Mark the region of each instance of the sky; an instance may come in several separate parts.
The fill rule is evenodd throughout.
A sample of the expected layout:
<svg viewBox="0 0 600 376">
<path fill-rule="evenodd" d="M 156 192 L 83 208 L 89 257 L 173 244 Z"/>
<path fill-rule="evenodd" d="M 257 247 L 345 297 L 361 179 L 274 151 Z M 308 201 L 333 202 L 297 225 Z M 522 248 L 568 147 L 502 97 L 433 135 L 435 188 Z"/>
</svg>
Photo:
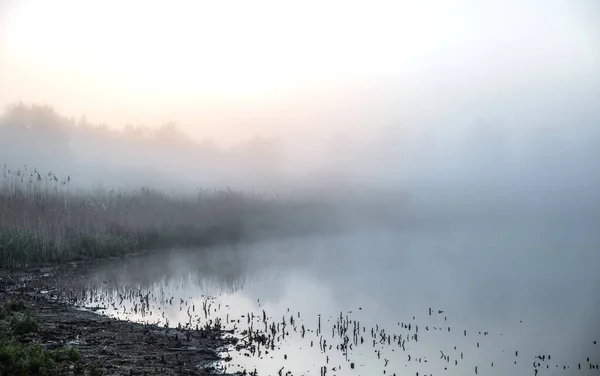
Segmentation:
<svg viewBox="0 0 600 376">
<path fill-rule="evenodd" d="M 600 85 L 600 6 L 595 0 L 467 0 L 387 1 L 379 0 L 279 1 L 269 0 L 173 1 L 57 0 L 0 0 L 0 106 L 20 101 L 50 104 L 65 115 L 77 117 L 85 114 L 89 120 L 117 127 L 128 123 L 154 126 L 174 120 L 195 138 L 210 137 L 227 144 L 259 134 L 308 139 L 327 130 L 345 130 L 365 137 L 376 127 L 411 122 L 434 122 L 464 115 L 513 117 L 557 101 L 580 99 L 583 106 L 596 99 Z"/>
</svg>

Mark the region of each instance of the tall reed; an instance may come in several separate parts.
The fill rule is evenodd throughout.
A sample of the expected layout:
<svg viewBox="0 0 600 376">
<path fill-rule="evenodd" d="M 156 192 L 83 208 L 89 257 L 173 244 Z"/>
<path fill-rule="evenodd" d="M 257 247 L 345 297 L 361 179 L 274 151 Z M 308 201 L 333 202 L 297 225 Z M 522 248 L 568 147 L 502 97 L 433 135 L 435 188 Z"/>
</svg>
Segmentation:
<svg viewBox="0 0 600 376">
<path fill-rule="evenodd" d="M 4 166 L 0 183 L 0 268 L 10 268 L 81 259 L 121 255 L 147 249 L 180 246 L 206 246 L 221 242 L 235 242 L 247 237 L 270 231 L 276 228 L 283 229 L 282 218 L 288 218 L 290 226 L 302 227 L 299 221 L 294 221 L 292 213 L 302 213 L 302 206 L 289 200 L 280 200 L 228 190 L 216 191 L 203 191 L 177 196 L 145 187 L 130 191 L 118 191 L 99 188 L 94 190 L 72 189 L 70 176 L 61 179 L 51 172 L 45 173 L 26 166 L 18 170 L 11 170 Z M 315 225 L 313 217 L 308 223 Z"/>
</svg>

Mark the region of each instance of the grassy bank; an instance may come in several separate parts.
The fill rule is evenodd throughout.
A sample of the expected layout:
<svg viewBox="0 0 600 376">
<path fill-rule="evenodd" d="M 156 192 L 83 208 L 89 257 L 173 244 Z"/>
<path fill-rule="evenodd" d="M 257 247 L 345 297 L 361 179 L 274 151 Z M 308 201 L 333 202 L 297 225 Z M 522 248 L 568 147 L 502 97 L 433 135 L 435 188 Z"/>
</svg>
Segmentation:
<svg viewBox="0 0 600 376">
<path fill-rule="evenodd" d="M 117 191 L 104 189 L 88 190 L 75 190 L 70 185 L 70 178 L 60 179 L 51 173 L 44 174 L 25 168 L 19 171 L 4 170 L 0 184 L 0 268 L 14 268 L 82 259 L 123 255 L 144 250 L 183 246 L 198 247 L 227 242 L 236 242 L 263 234 L 308 231 L 321 227 L 318 220 L 324 220 L 326 207 L 236 192 L 230 190 L 205 192 L 200 190 L 193 194 L 175 196 L 147 188 L 129 191 Z"/>
<path fill-rule="evenodd" d="M 38 331 L 37 321 L 29 311 L 24 302 L 20 300 L 12 300 L 0 306 L 0 376 L 7 375 L 41 375 L 82 374 L 95 375 L 100 374 L 94 365 L 84 365 L 82 356 L 79 350 L 73 346 L 64 346 L 51 350 L 29 339 Z"/>
</svg>

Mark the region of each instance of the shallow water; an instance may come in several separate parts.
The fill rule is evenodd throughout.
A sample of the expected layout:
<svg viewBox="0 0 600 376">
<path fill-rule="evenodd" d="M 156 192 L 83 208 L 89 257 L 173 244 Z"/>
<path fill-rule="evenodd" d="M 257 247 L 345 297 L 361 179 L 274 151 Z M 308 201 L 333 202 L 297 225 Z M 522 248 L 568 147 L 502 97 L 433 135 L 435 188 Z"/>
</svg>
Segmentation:
<svg viewBox="0 0 600 376">
<path fill-rule="evenodd" d="M 106 307 L 102 312 L 108 315 L 138 321 L 196 328 L 219 319 L 225 328 L 235 328 L 242 338 L 249 327 L 262 333 L 271 334 L 271 325 L 275 325 L 274 345 L 228 352 L 233 359 L 225 364 L 228 371 L 257 370 L 260 375 L 294 374 L 321 375 L 325 366 L 329 375 L 419 374 L 478 375 L 515 375 L 600 374 L 600 370 L 589 368 L 600 363 L 599 333 L 600 235 L 590 227 L 564 223 L 550 225 L 513 223 L 509 226 L 453 226 L 442 229 L 378 230 L 265 242 L 258 244 L 207 250 L 180 250 L 105 263 L 89 271 L 76 288 L 83 304 L 89 307 Z"/>
</svg>

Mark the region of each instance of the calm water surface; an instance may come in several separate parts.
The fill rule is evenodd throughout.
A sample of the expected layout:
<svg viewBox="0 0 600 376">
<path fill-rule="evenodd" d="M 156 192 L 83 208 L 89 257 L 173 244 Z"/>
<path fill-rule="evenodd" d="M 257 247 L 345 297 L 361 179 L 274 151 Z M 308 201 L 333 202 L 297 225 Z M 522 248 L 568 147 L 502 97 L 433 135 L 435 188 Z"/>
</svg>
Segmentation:
<svg viewBox="0 0 600 376">
<path fill-rule="evenodd" d="M 600 374 L 600 370 L 590 368 L 600 362 L 599 330 L 600 236 L 593 228 L 563 223 L 550 225 L 473 226 L 386 231 L 378 230 L 265 242 L 252 245 L 206 250 L 181 250 L 112 262 L 96 267 L 80 279 L 85 306 L 106 308 L 101 312 L 111 316 L 142 322 L 187 326 L 193 329 L 219 319 L 225 328 L 235 328 L 240 333 L 249 328 L 271 335 L 271 324 L 276 328 L 274 345 L 238 352 L 230 348 L 232 361 L 225 363 L 228 371 L 257 370 L 260 375 L 292 374 L 321 375 L 326 366 L 326 375 L 440 375 L 509 375 Z"/>
</svg>

